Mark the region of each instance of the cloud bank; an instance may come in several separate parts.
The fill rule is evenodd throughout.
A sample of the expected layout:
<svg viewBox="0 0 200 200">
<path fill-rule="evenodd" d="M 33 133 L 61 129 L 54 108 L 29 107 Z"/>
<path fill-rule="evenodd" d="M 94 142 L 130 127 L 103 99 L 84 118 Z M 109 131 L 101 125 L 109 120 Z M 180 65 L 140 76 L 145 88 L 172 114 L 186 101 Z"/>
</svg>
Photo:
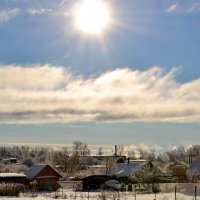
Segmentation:
<svg viewBox="0 0 200 200">
<path fill-rule="evenodd" d="M 14 66 L 0 66 L 0 123 L 41 123 L 83 121 L 112 122 L 131 122 L 135 121 L 146 122 L 200 122 L 200 79 L 182 84 L 178 83 L 174 77 L 177 69 L 173 69 L 168 73 L 164 72 L 162 68 L 158 67 L 151 68 L 145 71 L 133 70 L 127 68 L 106 72 L 97 76 L 90 76 L 88 79 L 81 76 L 76 76 L 65 69 L 60 67 L 34 65 L 30 67 Z"/>
</svg>

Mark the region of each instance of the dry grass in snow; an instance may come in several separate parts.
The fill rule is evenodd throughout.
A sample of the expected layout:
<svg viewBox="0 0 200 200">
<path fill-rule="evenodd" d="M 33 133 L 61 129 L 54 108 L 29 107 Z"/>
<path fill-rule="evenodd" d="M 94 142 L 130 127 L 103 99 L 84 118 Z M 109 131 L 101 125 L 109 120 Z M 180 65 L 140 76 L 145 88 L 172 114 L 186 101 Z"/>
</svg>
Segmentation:
<svg viewBox="0 0 200 200">
<path fill-rule="evenodd" d="M 88 197 L 88 193 L 86 192 L 76 192 L 76 198 L 75 196 L 75 192 L 64 192 L 64 194 L 62 198 L 61 193 L 43 194 L 39 194 L 38 196 L 34 197 L 29 197 L 26 195 L 21 196 L 12 198 L 13 197 L 0 197 L 1 200 L 44 200 L 57 199 L 62 200 L 60 199 L 76 200 L 89 200 L 87 199 L 94 200 L 118 200 L 118 193 L 114 192 L 96 192 L 94 193 L 90 192 L 89 195 L 89 199 Z M 157 194 L 156 199 L 159 200 L 173 200 L 176 198 L 175 197 L 174 193 L 160 193 L 162 194 Z M 135 198 L 134 193 L 129 193 L 123 192 L 122 194 L 120 191 L 119 196 L 119 200 L 135 200 Z M 155 199 L 155 195 L 153 194 L 137 194 L 136 200 L 153 200 Z M 176 199 L 178 200 L 194 200 L 194 196 L 178 193 Z M 200 200 L 200 195 L 199 197 L 198 195 L 196 200 Z"/>
</svg>

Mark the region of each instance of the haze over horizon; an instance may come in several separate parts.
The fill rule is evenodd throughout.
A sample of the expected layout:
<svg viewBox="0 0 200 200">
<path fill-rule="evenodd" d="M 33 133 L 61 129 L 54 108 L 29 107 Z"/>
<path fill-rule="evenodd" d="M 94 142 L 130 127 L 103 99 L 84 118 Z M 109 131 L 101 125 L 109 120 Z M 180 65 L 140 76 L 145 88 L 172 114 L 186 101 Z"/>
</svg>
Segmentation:
<svg viewBox="0 0 200 200">
<path fill-rule="evenodd" d="M 36 1 L 20 0 L 1 0 L 0 5 L 0 138 L 1 144 L 23 144 L 27 143 L 56 144 L 70 144 L 75 140 L 81 140 L 92 145 L 106 145 L 123 144 L 129 146 L 147 146 L 151 148 L 166 149 L 176 146 L 196 144 L 200 139 L 200 61 L 199 57 L 200 47 L 200 0 L 187 1 L 169 0 L 137 0 L 109 0 L 57 0 Z"/>
</svg>

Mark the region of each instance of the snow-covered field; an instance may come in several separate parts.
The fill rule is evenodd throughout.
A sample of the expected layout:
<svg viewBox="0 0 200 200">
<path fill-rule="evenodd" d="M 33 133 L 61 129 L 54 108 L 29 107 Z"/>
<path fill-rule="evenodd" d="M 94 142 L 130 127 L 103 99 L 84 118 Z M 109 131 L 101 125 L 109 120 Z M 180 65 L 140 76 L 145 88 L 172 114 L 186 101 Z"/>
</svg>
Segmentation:
<svg viewBox="0 0 200 200">
<path fill-rule="evenodd" d="M 72 199 L 81 200 L 118 200 L 118 193 L 110 193 L 112 192 L 104 193 L 100 193 L 102 192 L 96 193 L 89 193 L 89 199 L 88 197 L 88 193 L 81 192 L 77 192 L 75 198 L 75 193 L 73 192 L 65 192 L 63 197 L 59 197 L 52 193 L 51 195 L 49 194 L 41 194 L 36 197 L 29 197 L 25 196 L 17 197 L 10 198 L 12 197 L 0 197 L 1 200 L 42 200 L 59 199 L 59 200 L 63 199 L 74 200 Z M 159 200 L 173 200 L 176 198 L 175 197 L 174 193 L 160 193 L 162 194 L 157 194 L 156 199 Z M 119 200 L 135 200 L 135 198 L 134 193 L 125 193 L 125 192 L 119 194 Z M 153 200 L 155 199 L 155 195 L 153 194 L 137 194 L 136 200 Z M 177 193 L 177 197 L 176 200 L 195 200 L 194 196 L 190 195 L 180 194 L 182 193 Z M 200 196 L 197 196 L 196 200 L 200 200 Z M 103 198 L 103 196 L 104 195 L 108 198 Z"/>
</svg>

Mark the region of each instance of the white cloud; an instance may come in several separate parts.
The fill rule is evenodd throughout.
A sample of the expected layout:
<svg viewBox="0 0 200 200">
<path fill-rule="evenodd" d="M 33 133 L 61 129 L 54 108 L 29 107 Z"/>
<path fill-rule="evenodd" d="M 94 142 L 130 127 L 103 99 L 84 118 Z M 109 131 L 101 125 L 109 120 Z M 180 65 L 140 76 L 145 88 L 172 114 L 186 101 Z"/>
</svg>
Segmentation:
<svg viewBox="0 0 200 200">
<path fill-rule="evenodd" d="M 175 4 L 170 5 L 167 10 L 167 12 L 173 12 L 177 11 L 177 10 L 179 7 L 179 3 L 175 3 Z"/>
<path fill-rule="evenodd" d="M 195 2 L 187 2 L 185 5 L 182 1 L 182 3 L 178 2 L 170 5 L 167 9 L 166 11 L 169 12 L 178 12 L 186 14 L 197 12 L 200 12 L 200 3 L 198 0 L 197 2 L 193 3 Z"/>
<path fill-rule="evenodd" d="M 44 8 L 37 9 L 31 8 L 32 9 L 28 9 L 27 12 L 32 15 L 37 15 L 48 14 L 52 12 L 52 9 L 48 9 Z"/>
<path fill-rule="evenodd" d="M 8 21 L 16 16 L 17 16 L 17 15 L 20 11 L 20 9 L 18 8 L 13 8 L 15 9 L 11 9 L 0 11 L 0 23 L 4 23 Z"/>
<path fill-rule="evenodd" d="M 200 122 L 200 79 L 183 84 L 178 83 L 174 77 L 177 69 L 172 69 L 169 73 L 165 73 L 160 67 L 153 67 L 146 71 L 132 70 L 127 68 L 123 69 L 118 69 L 96 76 L 92 76 L 86 79 L 81 76 L 75 76 L 63 68 L 46 65 L 46 66 L 35 65 L 30 67 L 14 66 L 0 66 L 0 121 L 3 123 L 34 123 L 57 122 L 85 121 L 112 122 L 144 121 L 145 122 L 155 121 L 172 122 Z"/>
<path fill-rule="evenodd" d="M 192 5 L 188 10 L 188 12 L 199 12 L 200 10 L 200 2 L 195 2 L 197 3 L 193 3 Z"/>
</svg>

